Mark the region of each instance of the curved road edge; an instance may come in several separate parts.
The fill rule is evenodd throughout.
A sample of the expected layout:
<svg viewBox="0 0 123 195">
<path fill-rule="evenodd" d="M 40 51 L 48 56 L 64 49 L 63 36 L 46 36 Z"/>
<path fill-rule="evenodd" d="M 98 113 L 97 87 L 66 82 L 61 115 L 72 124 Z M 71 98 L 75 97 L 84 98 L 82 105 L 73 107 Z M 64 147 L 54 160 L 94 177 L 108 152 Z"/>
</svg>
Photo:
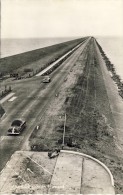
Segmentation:
<svg viewBox="0 0 123 195">
<path fill-rule="evenodd" d="M 114 187 L 114 181 L 113 176 L 111 172 L 107 166 L 103 163 L 97 159 L 89 155 L 83 153 L 72 151 L 65 150 L 61 150 L 60 152 L 65 153 L 75 154 L 89 158 L 93 160 L 103 167 L 108 173 L 110 177 L 112 186 Z"/>
</svg>

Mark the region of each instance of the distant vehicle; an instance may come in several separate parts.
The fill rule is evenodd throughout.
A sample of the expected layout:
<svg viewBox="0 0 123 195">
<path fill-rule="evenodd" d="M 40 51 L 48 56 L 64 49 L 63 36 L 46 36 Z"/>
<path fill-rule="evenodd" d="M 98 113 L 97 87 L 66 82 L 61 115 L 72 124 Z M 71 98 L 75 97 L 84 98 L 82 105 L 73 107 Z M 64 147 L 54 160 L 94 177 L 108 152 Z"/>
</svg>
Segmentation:
<svg viewBox="0 0 123 195">
<path fill-rule="evenodd" d="M 48 76 L 45 76 L 42 81 L 44 83 L 49 83 L 51 80 L 52 79 Z"/>
<path fill-rule="evenodd" d="M 17 73 L 10 73 L 10 77 L 18 77 L 20 75 Z"/>
<path fill-rule="evenodd" d="M 8 130 L 8 135 L 19 135 L 26 126 L 26 121 L 20 120 L 22 119 L 16 119 L 18 120 L 14 120 L 11 125 L 11 126 Z"/>
</svg>

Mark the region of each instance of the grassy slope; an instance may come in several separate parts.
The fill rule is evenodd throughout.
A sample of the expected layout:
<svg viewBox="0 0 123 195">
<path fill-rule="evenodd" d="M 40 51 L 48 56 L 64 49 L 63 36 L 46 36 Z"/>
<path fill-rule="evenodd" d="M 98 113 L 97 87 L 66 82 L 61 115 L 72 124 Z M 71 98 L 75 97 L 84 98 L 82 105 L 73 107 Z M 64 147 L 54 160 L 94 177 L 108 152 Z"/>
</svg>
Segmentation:
<svg viewBox="0 0 123 195">
<path fill-rule="evenodd" d="M 76 94 L 80 94 L 80 101 L 78 105 L 76 103 L 77 99 L 73 98 L 70 103 L 70 107 L 67 108 L 67 112 L 71 117 L 69 124 L 74 136 L 76 137 L 77 141 L 80 145 L 81 151 L 91 155 L 95 157 L 105 163 L 109 168 L 114 176 L 116 193 L 123 193 L 123 180 L 122 176 L 123 172 L 123 158 L 121 157 L 121 153 L 117 149 L 115 145 L 114 138 L 114 131 L 115 125 L 114 120 L 112 116 L 108 98 L 101 70 L 99 65 L 96 61 L 96 55 L 95 57 L 95 61 L 93 65 L 91 61 L 89 66 L 86 64 L 83 74 L 78 80 L 77 84 L 73 90 L 74 97 L 76 97 Z M 74 116 L 71 115 L 71 107 L 74 107 Z M 78 120 L 76 123 L 75 115 L 80 115 Z M 87 79 L 88 81 L 88 89 L 87 96 L 86 94 L 87 86 Z M 86 95 L 86 97 L 86 106 L 84 100 Z M 83 89 L 81 94 L 80 91 L 81 89 Z M 96 96 L 94 92 L 94 91 L 96 91 Z M 89 72 L 89 77 L 87 76 Z"/>
<path fill-rule="evenodd" d="M 40 49 L 35 50 L 31 51 L 16 55 L 8 57 L 7 57 L 0 59 L 0 73 L 8 73 L 14 71 L 15 71 L 19 68 L 32 64 L 34 62 L 41 60 L 40 63 L 40 67 L 56 58 L 62 55 L 68 51 L 79 43 L 83 40 L 85 39 L 83 38 L 79 39 L 78 39 L 66 42 L 51 46 Z M 35 64 L 34 64 L 35 66 L 37 65 Z M 39 68 L 38 65 L 37 67 Z M 33 68 L 35 68 L 34 66 Z M 39 63 L 38 64 L 39 66 Z"/>
<path fill-rule="evenodd" d="M 95 57 L 94 65 L 91 61 L 89 64 L 86 64 L 83 74 L 78 80 L 77 85 L 73 88 L 72 92 L 74 95 L 72 99 L 67 104 L 71 106 L 66 106 L 67 115 L 69 116 L 68 121 L 69 129 L 71 129 L 73 135 L 79 144 L 82 152 L 86 153 L 95 157 L 106 164 L 109 168 L 114 176 L 115 182 L 115 187 L 116 193 L 123 193 L 123 180 L 122 176 L 123 172 L 123 160 L 121 152 L 116 149 L 114 138 L 114 134 L 115 124 L 112 115 L 107 94 L 102 74 L 100 67 L 96 60 L 96 55 Z M 75 115 L 80 116 L 76 121 Z M 79 98 L 76 98 L 76 94 L 79 94 Z M 86 96 L 86 102 L 84 100 Z M 88 84 L 86 83 L 88 79 Z M 86 94 L 87 87 L 88 90 Z M 96 91 L 96 94 L 93 92 Z M 74 110 L 74 112 L 71 111 Z"/>
</svg>

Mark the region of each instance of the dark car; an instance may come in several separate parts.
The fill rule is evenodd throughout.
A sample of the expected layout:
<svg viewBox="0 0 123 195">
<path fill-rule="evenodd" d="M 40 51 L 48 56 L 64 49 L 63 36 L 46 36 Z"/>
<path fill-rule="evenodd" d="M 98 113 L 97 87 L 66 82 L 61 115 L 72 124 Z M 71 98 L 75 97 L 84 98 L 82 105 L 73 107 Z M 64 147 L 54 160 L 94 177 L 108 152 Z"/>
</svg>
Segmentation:
<svg viewBox="0 0 123 195">
<path fill-rule="evenodd" d="M 11 126 L 8 130 L 8 135 L 19 135 L 26 126 L 26 121 L 20 120 L 22 119 L 16 119 L 18 120 L 14 120 L 11 125 Z"/>
</svg>

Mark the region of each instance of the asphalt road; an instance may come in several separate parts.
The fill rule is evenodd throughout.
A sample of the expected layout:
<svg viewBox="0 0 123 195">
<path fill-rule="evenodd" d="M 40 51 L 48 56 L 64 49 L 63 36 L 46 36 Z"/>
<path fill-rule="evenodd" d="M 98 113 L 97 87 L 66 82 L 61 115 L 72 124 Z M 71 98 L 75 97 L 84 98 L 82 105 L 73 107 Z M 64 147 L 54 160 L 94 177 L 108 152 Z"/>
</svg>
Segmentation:
<svg viewBox="0 0 123 195">
<path fill-rule="evenodd" d="M 3 103 L 3 106 L 6 112 L 6 116 L 1 120 L 0 127 L 0 171 L 2 170 L 13 153 L 18 150 L 24 150 L 26 142 L 31 134 L 35 127 L 40 121 L 51 101 L 59 91 L 60 87 L 69 73 L 71 69 L 87 44 L 89 40 L 88 40 L 79 48 L 67 59 L 51 74 L 51 82 L 46 84 L 41 82 L 41 77 L 29 79 L 29 81 L 12 82 L 12 86 L 14 94 L 16 98 L 13 102 L 7 101 Z M 19 118 L 21 118 L 27 121 L 27 126 L 23 133 L 19 136 L 7 136 L 7 131 L 13 120 Z"/>
</svg>

